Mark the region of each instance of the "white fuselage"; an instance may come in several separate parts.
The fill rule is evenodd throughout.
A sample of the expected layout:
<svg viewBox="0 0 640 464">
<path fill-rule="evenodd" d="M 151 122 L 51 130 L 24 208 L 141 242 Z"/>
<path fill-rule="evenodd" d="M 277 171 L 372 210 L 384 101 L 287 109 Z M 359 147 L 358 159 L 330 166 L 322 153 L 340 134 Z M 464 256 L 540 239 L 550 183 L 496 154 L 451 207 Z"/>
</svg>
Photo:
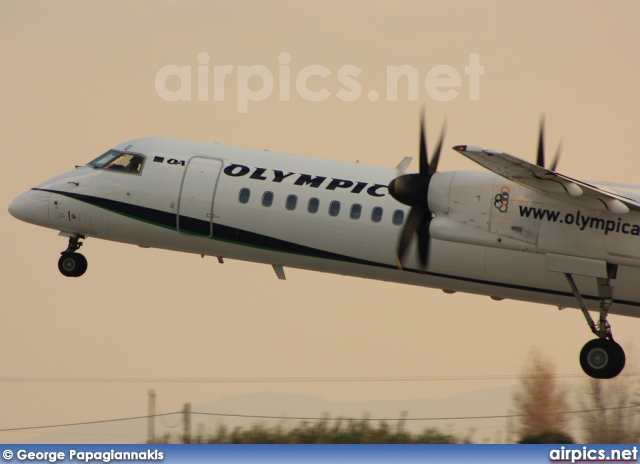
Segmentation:
<svg viewBox="0 0 640 464">
<path fill-rule="evenodd" d="M 144 164 L 139 175 L 84 166 L 50 179 L 13 200 L 9 210 L 16 218 L 73 235 L 77 234 L 142 246 L 438 288 L 448 291 L 457 291 L 571 307 L 578 307 L 562 271 L 554 268 L 555 259 L 564 264 L 562 256 L 581 257 L 588 263 L 604 261 L 618 265 L 613 312 L 640 318 L 640 215 L 634 211 L 622 215 L 558 201 L 489 172 L 465 171 L 438 173 L 429 189 L 429 207 L 434 214 L 428 271 L 423 271 L 412 249 L 402 271 L 398 270 L 395 253 L 400 231 L 409 209 L 388 195 L 387 184 L 397 176 L 396 170 L 268 152 L 171 139 L 149 138 L 127 142 L 115 148 L 144 156 Z M 575 277 L 590 310 L 599 307 L 595 279 Z M 496 196 L 506 188 L 509 205 L 496 204 Z"/>
</svg>

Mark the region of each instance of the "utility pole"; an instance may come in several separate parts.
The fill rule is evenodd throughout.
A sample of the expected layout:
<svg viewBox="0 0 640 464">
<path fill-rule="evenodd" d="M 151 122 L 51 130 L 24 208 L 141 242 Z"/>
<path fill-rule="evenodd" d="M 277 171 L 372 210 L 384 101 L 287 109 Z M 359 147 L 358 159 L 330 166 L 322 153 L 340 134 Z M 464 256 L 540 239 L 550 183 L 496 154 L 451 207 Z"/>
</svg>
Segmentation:
<svg viewBox="0 0 640 464">
<path fill-rule="evenodd" d="M 184 428 L 183 443 L 188 445 L 191 441 L 191 403 L 185 403 L 183 413 L 183 424 Z"/>
<path fill-rule="evenodd" d="M 514 436 L 514 420 L 513 413 L 512 409 L 507 411 L 506 426 L 506 444 L 510 444 L 514 443 L 513 434 Z"/>
<path fill-rule="evenodd" d="M 156 394 L 154 389 L 149 389 L 148 394 L 148 443 L 155 443 L 155 406 Z"/>
</svg>

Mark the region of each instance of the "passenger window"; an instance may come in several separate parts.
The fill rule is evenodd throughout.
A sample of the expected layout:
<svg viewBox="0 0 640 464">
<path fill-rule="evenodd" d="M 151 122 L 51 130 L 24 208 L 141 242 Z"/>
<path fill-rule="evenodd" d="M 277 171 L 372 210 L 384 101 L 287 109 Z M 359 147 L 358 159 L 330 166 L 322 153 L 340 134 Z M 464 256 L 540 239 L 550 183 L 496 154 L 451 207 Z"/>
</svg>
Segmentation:
<svg viewBox="0 0 640 464">
<path fill-rule="evenodd" d="M 317 198 L 311 198 L 308 203 L 308 212 L 312 214 L 318 213 L 317 212 L 319 208 L 319 199 Z"/>
<path fill-rule="evenodd" d="M 356 220 L 360 218 L 362 210 L 362 206 L 359 204 L 353 204 L 350 211 L 350 218 Z"/>
<path fill-rule="evenodd" d="M 383 208 L 381 207 L 374 207 L 372 211 L 371 218 L 372 221 L 377 223 L 381 221 L 382 220 L 383 212 Z"/>
<path fill-rule="evenodd" d="M 396 210 L 393 215 L 392 219 L 392 223 L 395 225 L 402 225 L 402 224 L 404 220 L 404 211 L 400 210 Z"/>
<path fill-rule="evenodd" d="M 333 201 L 330 203 L 329 212 L 330 216 L 331 216 L 335 217 L 339 215 L 340 209 L 340 202 L 338 201 Z"/>
<path fill-rule="evenodd" d="M 263 194 L 262 203 L 262 205 L 266 207 L 270 207 L 271 206 L 273 202 L 274 196 L 273 192 L 268 191 Z"/>
<path fill-rule="evenodd" d="M 286 200 L 285 206 L 287 210 L 291 211 L 295 210 L 295 209 L 297 205 L 297 196 L 295 195 L 289 195 Z"/>
<path fill-rule="evenodd" d="M 248 202 L 250 198 L 250 190 L 247 188 L 242 188 L 239 193 L 238 201 L 243 204 L 249 203 Z"/>
</svg>

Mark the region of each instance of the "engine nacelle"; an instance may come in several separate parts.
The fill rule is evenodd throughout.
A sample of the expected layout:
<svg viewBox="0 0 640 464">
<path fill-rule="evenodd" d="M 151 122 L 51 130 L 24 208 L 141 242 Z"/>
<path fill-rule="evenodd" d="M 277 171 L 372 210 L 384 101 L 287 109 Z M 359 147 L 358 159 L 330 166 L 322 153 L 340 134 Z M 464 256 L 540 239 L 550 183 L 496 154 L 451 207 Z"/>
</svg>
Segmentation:
<svg viewBox="0 0 640 464">
<path fill-rule="evenodd" d="M 469 171 L 435 173 L 430 180 L 427 197 L 429 210 L 434 214 L 428 231 L 431 237 L 439 240 L 549 255 L 564 255 L 604 261 L 609 263 L 640 267 L 640 215 L 634 212 L 624 214 L 621 210 L 609 211 L 604 208 L 594 209 L 568 195 L 562 199 L 514 183 L 492 173 Z"/>
<path fill-rule="evenodd" d="M 430 225 L 430 237 L 437 239 L 447 241 L 512 250 L 519 251 L 536 252 L 536 246 L 525 242 L 496 234 L 474 227 L 468 226 L 444 217 L 435 216 Z"/>
<path fill-rule="evenodd" d="M 530 195 L 532 191 L 522 189 L 505 179 L 488 172 L 464 171 L 435 173 L 430 182 L 428 194 L 429 209 L 435 216 L 431 222 L 430 229 L 431 237 L 441 240 L 521 251 L 537 252 L 538 224 L 520 219 L 519 215 L 506 215 L 509 209 L 513 210 L 524 204 L 529 205 L 536 203 L 537 198 L 523 196 L 524 192 Z"/>
</svg>

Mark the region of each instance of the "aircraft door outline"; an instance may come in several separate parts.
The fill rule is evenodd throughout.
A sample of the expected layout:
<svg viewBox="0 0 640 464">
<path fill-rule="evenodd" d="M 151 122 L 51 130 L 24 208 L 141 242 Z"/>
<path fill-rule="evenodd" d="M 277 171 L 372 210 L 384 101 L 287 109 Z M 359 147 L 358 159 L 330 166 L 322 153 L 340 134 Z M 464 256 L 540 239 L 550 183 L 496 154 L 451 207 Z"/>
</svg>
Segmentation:
<svg viewBox="0 0 640 464">
<path fill-rule="evenodd" d="M 216 192 L 220 175 L 222 171 L 223 161 L 219 159 L 199 156 L 193 156 L 187 163 L 181 184 L 176 217 L 178 232 L 185 235 L 193 235 L 210 238 L 213 234 L 213 224 Z"/>
</svg>

